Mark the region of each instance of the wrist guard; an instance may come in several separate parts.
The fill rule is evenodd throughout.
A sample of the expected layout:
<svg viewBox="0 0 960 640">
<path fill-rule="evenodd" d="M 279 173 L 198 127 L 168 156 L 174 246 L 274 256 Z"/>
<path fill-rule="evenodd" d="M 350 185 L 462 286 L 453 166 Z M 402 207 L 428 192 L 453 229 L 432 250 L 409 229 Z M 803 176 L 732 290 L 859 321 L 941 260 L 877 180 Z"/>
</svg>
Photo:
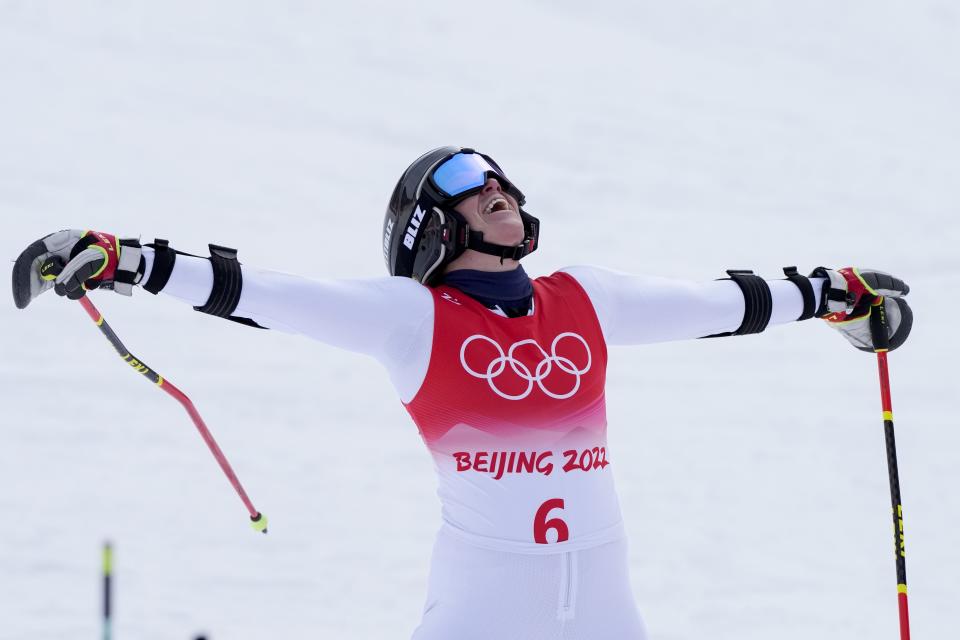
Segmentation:
<svg viewBox="0 0 960 640">
<path fill-rule="evenodd" d="M 772 296 L 767 282 L 762 278 L 753 274 L 751 270 L 727 270 L 728 278 L 736 283 L 743 293 L 745 305 L 743 319 L 740 326 L 732 332 L 715 334 L 705 337 L 721 337 L 759 333 L 766 329 L 772 313 Z"/>
<path fill-rule="evenodd" d="M 233 315 L 238 305 L 242 291 L 243 280 L 241 266 L 237 259 L 237 250 L 210 243 L 210 260 L 213 270 L 213 286 L 209 297 L 204 305 L 194 307 L 195 310 L 257 328 L 264 328 L 251 319 L 239 317 Z M 153 294 L 157 294 L 166 286 L 175 264 L 177 254 L 199 257 L 170 248 L 167 240 L 156 239 L 154 243 L 146 245 L 153 248 L 155 252 L 153 268 L 144 288 Z"/>
</svg>

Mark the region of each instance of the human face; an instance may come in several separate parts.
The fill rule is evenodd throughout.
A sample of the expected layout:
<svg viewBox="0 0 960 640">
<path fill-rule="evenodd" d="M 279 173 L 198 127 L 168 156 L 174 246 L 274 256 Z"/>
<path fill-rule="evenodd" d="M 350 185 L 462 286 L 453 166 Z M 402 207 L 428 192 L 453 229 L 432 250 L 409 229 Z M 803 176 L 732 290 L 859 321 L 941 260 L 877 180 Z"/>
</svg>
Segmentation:
<svg viewBox="0 0 960 640">
<path fill-rule="evenodd" d="M 517 246 L 522 242 L 525 236 L 523 221 L 519 213 L 519 205 L 511 195 L 503 191 L 498 179 L 489 178 L 479 192 L 461 201 L 455 206 L 455 210 L 462 215 L 471 229 L 482 233 L 486 242 L 506 246 Z"/>
</svg>

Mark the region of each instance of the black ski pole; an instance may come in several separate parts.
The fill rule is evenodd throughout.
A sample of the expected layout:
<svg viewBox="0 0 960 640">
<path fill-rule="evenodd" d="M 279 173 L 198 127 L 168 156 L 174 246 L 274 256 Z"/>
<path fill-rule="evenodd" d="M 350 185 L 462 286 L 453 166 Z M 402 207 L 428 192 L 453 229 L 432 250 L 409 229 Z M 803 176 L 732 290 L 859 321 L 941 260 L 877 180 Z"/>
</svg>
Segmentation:
<svg viewBox="0 0 960 640">
<path fill-rule="evenodd" d="M 872 333 L 878 365 L 886 449 L 894 531 L 894 546 L 897 578 L 899 623 L 901 640 L 910 640 L 905 563 L 905 548 L 902 504 L 901 499 L 892 407 L 887 359 L 889 342 L 885 312 L 882 297 L 875 305 L 870 320 Z"/>
<path fill-rule="evenodd" d="M 103 546 L 102 553 L 103 590 L 102 597 L 103 603 L 102 636 L 103 640 L 112 640 L 112 576 L 113 554 L 111 542 L 105 542 Z"/>
</svg>

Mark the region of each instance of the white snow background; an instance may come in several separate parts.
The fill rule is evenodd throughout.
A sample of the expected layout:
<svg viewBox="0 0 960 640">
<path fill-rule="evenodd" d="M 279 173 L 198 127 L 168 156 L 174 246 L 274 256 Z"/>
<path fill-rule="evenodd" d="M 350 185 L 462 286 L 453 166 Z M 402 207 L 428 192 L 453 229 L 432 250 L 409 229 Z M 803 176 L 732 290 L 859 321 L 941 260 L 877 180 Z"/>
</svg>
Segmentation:
<svg viewBox="0 0 960 640">
<path fill-rule="evenodd" d="M 958 363 L 960 8 L 948 0 L 812 2 L 491 0 L 481 3 L 295 2 L 58 2 L 0 0 L 0 254 L 11 260 L 31 241 L 68 226 L 167 239 L 178 249 L 202 254 L 208 241 L 238 247 L 244 263 L 321 278 L 383 275 L 380 229 L 385 203 L 401 170 L 421 152 L 443 143 L 472 145 L 495 156 L 528 195 L 529 210 L 543 220 L 542 248 L 523 263 L 533 276 L 580 262 L 635 272 L 707 280 L 739 267 L 777 278 L 781 266 L 856 265 L 889 269 L 911 284 L 916 321 L 912 339 L 890 359 L 905 517 L 911 612 L 915 638 L 955 638 L 960 594 Z M 254 330 L 198 314 L 169 297 L 92 295 L 130 350 L 192 396 L 256 503 L 272 520 L 268 537 L 250 531 L 244 510 L 179 405 L 128 370 L 78 306 L 50 293 L 17 312 L 4 275 L 0 319 L 0 638 L 77 639 L 98 635 L 99 546 L 106 537 L 116 542 L 116 638 L 186 639 L 203 630 L 214 640 L 269 638 L 408 638 L 420 617 L 433 534 L 440 522 L 431 461 L 383 372 L 368 359 L 285 334 Z M 898 638 L 892 530 L 875 359 L 854 349 L 818 321 L 742 338 L 612 349 L 608 393 L 612 458 L 631 544 L 631 570 L 636 595 L 653 639 Z"/>
</svg>

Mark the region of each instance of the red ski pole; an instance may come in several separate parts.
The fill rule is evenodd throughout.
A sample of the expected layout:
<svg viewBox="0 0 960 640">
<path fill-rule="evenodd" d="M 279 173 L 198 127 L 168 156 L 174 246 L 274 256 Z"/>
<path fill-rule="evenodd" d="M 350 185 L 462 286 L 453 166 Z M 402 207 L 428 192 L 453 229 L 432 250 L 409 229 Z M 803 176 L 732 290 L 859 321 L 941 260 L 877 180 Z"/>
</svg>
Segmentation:
<svg viewBox="0 0 960 640">
<path fill-rule="evenodd" d="M 191 400 L 171 382 L 158 374 L 144 363 L 133 356 L 123 344 L 101 314 L 90 300 L 88 295 L 79 299 L 80 304 L 121 357 L 135 370 L 157 385 L 162 390 L 177 400 L 185 409 L 224 473 L 227 477 L 249 513 L 252 527 L 257 531 L 267 534 L 267 518 L 255 508 L 228 461 Z"/>
<path fill-rule="evenodd" d="M 889 342 L 883 299 L 881 298 L 875 304 L 870 320 L 878 366 L 885 437 L 894 530 L 896 571 L 897 575 L 899 620 L 901 640 L 910 639 L 905 562 L 905 549 L 902 505 L 901 500 L 892 408 L 887 358 Z"/>
</svg>

